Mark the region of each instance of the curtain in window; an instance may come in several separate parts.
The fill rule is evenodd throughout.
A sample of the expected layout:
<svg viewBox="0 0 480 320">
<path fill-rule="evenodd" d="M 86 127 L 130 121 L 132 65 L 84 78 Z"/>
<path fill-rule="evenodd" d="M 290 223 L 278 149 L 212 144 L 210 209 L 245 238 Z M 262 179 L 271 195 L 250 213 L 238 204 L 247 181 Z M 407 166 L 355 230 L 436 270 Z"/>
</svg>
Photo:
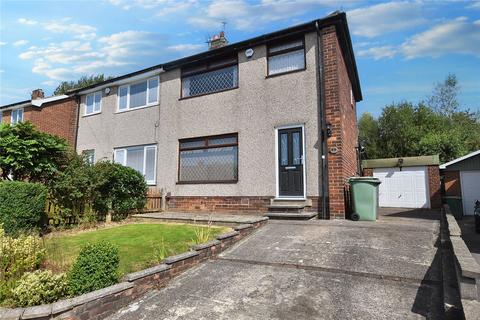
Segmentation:
<svg viewBox="0 0 480 320">
<path fill-rule="evenodd" d="M 147 81 L 131 85 L 130 88 L 130 108 L 134 108 L 146 105 Z"/>
<path fill-rule="evenodd" d="M 128 87 L 126 86 L 119 88 L 119 110 L 123 110 L 127 109 L 128 105 L 127 103 L 128 93 Z"/>
<path fill-rule="evenodd" d="M 305 67 L 304 54 L 304 50 L 303 49 L 295 51 L 269 57 L 269 73 L 270 75 L 292 71 L 306 68 Z"/>
<path fill-rule="evenodd" d="M 158 101 L 158 78 L 155 78 L 148 80 L 148 103 L 154 103 Z"/>
</svg>

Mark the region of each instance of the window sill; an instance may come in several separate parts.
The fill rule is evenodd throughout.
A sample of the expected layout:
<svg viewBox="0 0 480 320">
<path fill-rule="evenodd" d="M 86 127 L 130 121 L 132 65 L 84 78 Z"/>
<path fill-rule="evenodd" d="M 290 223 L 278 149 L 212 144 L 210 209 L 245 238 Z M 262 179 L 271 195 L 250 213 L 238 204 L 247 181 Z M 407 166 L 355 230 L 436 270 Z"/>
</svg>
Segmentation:
<svg viewBox="0 0 480 320">
<path fill-rule="evenodd" d="M 306 67 L 304 68 L 291 71 L 284 72 L 271 75 L 268 75 L 265 77 L 266 79 L 284 75 L 289 74 L 305 71 L 306 69 Z"/>
<path fill-rule="evenodd" d="M 184 97 L 179 98 L 179 101 L 184 100 L 190 99 L 198 97 L 200 97 L 213 94 L 220 93 L 237 89 L 240 87 L 238 86 L 235 87 L 226 89 L 218 91 L 206 93 L 192 96 Z"/>
<path fill-rule="evenodd" d="M 234 184 L 238 183 L 238 180 L 229 180 L 225 181 L 177 181 L 176 184 L 179 185 L 199 184 Z"/>
<path fill-rule="evenodd" d="M 159 105 L 158 101 L 157 103 L 144 106 L 134 108 L 130 108 L 125 110 L 119 110 L 115 111 L 115 114 L 128 112 L 133 111 L 149 108 L 157 106 L 159 106 Z"/>
<path fill-rule="evenodd" d="M 85 114 L 81 117 L 87 117 L 96 115 L 101 114 L 101 111 L 97 112 L 94 112 L 89 114 Z"/>
</svg>

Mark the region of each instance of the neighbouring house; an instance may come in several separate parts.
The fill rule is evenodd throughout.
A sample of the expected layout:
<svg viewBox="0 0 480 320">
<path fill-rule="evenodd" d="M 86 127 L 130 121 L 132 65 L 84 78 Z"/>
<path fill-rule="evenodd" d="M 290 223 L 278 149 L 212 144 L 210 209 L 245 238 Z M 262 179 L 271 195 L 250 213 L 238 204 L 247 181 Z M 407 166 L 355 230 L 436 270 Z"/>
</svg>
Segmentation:
<svg viewBox="0 0 480 320">
<path fill-rule="evenodd" d="M 457 197 L 461 202 L 457 209 L 453 202 L 452 210 L 461 210 L 466 215 L 473 215 L 475 202 L 476 200 L 480 200 L 480 150 L 478 150 L 461 157 L 453 160 L 444 164 L 440 165 L 441 173 L 443 180 L 445 196 L 448 198 L 453 197 Z"/>
<path fill-rule="evenodd" d="M 441 208 L 441 202 L 439 160 L 439 155 L 434 155 L 430 156 L 426 156 L 362 160 L 363 175 L 377 178 L 382 182 L 379 186 L 379 207 L 386 207 L 415 208 Z"/>
<path fill-rule="evenodd" d="M 65 139 L 73 149 L 75 145 L 77 115 L 78 105 L 74 97 L 66 95 L 61 95 L 49 97 L 44 97 L 44 93 L 41 89 L 37 89 L 32 92 L 31 99 L 6 105 L 0 106 L 0 122 L 15 124 L 24 121 L 29 121 L 33 123 L 38 130 L 59 136 Z"/>
<path fill-rule="evenodd" d="M 150 186 L 167 193 L 168 210 L 257 212 L 276 211 L 303 211 L 325 218 L 345 218 L 345 191 L 347 178 L 358 174 L 356 102 L 363 100 L 345 12 L 336 12 L 324 18 L 229 45 L 223 33 L 213 38 L 208 51 L 115 78 L 68 93 L 79 97 L 79 115 L 76 151 L 87 155 L 95 162 L 106 158 L 131 167 L 142 173 Z"/>
</svg>

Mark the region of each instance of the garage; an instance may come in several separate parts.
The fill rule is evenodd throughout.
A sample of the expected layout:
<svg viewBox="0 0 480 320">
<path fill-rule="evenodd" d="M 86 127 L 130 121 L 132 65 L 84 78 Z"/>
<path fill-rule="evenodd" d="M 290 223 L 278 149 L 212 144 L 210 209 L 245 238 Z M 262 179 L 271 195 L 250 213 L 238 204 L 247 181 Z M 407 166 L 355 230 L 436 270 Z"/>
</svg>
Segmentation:
<svg viewBox="0 0 480 320">
<path fill-rule="evenodd" d="M 373 170 L 373 177 L 378 178 L 381 182 L 379 189 L 379 206 L 382 207 L 419 208 L 430 208 L 427 173 L 426 167 L 422 166 L 417 167 L 397 168 L 377 168 Z"/>
<path fill-rule="evenodd" d="M 433 207 L 436 208 L 440 206 L 440 179 L 438 166 L 439 162 L 438 156 L 423 156 L 419 157 L 410 157 L 381 159 L 365 160 L 362 162 L 364 175 L 376 177 L 382 182 L 379 186 L 379 207 L 385 207 L 412 208 L 421 208 L 428 209 Z"/>
<path fill-rule="evenodd" d="M 479 150 L 453 160 L 440 166 L 441 172 L 443 177 L 445 193 L 445 197 L 457 197 L 461 202 L 461 207 L 464 215 L 473 215 L 474 211 L 474 205 L 476 200 L 480 200 L 480 150 Z M 454 210 L 457 209 L 453 207 L 450 209 Z"/>
</svg>

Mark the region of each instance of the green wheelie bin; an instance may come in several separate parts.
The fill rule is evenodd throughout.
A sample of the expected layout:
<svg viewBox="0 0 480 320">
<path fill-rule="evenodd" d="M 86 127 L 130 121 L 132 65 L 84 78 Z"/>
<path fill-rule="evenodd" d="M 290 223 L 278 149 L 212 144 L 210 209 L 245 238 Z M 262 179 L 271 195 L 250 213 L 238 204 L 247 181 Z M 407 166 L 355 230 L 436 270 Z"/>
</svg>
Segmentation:
<svg viewBox="0 0 480 320">
<path fill-rule="evenodd" d="M 351 193 L 352 207 L 353 211 L 350 218 L 355 221 L 359 220 L 366 221 L 376 221 L 378 214 L 378 192 L 379 184 L 381 183 L 379 179 L 371 177 L 351 177 L 348 181 L 351 186 Z"/>
</svg>

